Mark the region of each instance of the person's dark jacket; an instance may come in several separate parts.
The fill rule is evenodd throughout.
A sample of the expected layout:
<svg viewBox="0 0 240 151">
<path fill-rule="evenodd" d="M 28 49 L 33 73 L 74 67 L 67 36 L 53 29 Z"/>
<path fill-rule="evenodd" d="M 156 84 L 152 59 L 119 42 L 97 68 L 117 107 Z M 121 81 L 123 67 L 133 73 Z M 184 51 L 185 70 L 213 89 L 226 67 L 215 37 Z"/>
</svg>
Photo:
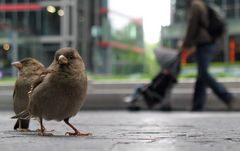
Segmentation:
<svg viewBox="0 0 240 151">
<path fill-rule="evenodd" d="M 185 47 L 189 48 L 195 46 L 211 43 L 212 42 L 212 38 L 211 37 L 205 28 L 206 26 L 207 28 L 209 24 L 208 15 L 208 11 L 205 2 L 202 0 L 192 0 L 191 6 L 190 8 L 188 26 L 185 39 L 183 45 Z"/>
</svg>

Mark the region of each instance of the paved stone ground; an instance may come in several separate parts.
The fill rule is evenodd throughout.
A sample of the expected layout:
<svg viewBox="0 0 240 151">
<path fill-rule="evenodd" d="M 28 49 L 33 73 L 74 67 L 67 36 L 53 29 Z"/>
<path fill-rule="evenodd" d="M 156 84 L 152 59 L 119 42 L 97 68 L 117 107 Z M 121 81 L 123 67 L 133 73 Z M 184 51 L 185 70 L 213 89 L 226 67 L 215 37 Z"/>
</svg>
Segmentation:
<svg viewBox="0 0 240 151">
<path fill-rule="evenodd" d="M 72 123 L 84 132 L 90 132 L 94 135 L 85 137 L 76 137 L 64 136 L 65 132 L 71 130 L 62 122 L 49 121 L 49 122 L 44 121 L 45 126 L 49 129 L 54 129 L 54 136 L 46 137 L 38 136 L 36 132 L 27 132 L 22 133 L 11 130 L 15 121 L 10 119 L 14 112 L 2 111 L 0 114 L 0 147 L 1 151 L 26 151 L 30 150 L 39 151 L 48 150 L 55 151 L 160 151 L 226 151 L 239 151 L 240 143 L 240 113 L 236 112 L 205 112 L 201 113 L 183 112 L 172 112 L 168 113 L 158 112 L 138 112 L 116 111 L 83 111 L 69 121 Z M 33 120 L 31 124 L 31 129 L 36 129 L 38 126 L 37 122 Z"/>
</svg>

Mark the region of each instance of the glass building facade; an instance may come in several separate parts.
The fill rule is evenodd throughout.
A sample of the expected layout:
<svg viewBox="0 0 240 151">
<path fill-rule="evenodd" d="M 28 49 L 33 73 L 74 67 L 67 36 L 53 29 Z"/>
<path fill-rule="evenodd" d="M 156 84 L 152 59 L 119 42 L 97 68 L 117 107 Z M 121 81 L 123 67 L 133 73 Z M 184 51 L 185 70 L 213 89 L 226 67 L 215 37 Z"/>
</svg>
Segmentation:
<svg viewBox="0 0 240 151">
<path fill-rule="evenodd" d="M 135 49 L 143 51 L 143 31 L 141 24 L 137 24 L 133 21 L 129 19 L 129 24 L 118 31 L 123 35 L 125 31 L 125 38 L 130 37 L 131 43 L 120 41 L 122 40 L 114 30 L 111 20 L 108 14 L 112 12 L 108 9 L 108 0 L 0 0 L 0 46 L 1 50 L 0 55 L 0 75 L 16 75 L 16 71 L 11 67 L 10 62 L 18 60 L 27 57 L 34 57 L 44 63 L 47 67 L 52 61 L 53 56 L 56 50 L 62 47 L 73 47 L 78 49 L 85 62 L 88 71 L 96 73 L 110 74 L 115 73 L 117 74 L 123 71 L 115 69 L 124 61 L 122 55 L 129 56 L 128 53 L 132 53 L 137 58 L 143 54 L 141 53 L 134 53 Z M 129 29 L 131 29 L 131 35 L 126 34 Z M 119 57 L 119 52 L 123 52 L 123 54 Z M 137 70 L 141 72 L 142 68 Z M 132 62 L 130 61 L 126 66 Z"/>
<path fill-rule="evenodd" d="M 7 75 L 16 75 L 15 71 L 10 66 L 9 62 L 15 61 L 27 57 L 33 57 L 40 60 L 42 62 L 47 66 L 49 65 L 52 60 L 55 51 L 61 47 L 67 47 L 65 46 L 76 47 L 77 45 L 77 27 L 77 0 L 71 0 L 67 1 L 55 0 L 54 1 L 48 0 L 0 0 L 0 43 L 2 47 L 1 56 L 1 61 L 0 66 L 1 72 Z M 9 45 L 9 49 L 4 49 L 4 44 Z"/>
<path fill-rule="evenodd" d="M 239 42 L 240 36 L 240 30 L 239 26 L 240 22 L 240 1 L 238 0 L 206 0 L 207 3 L 217 6 L 221 11 L 222 15 L 224 15 L 226 19 L 227 27 L 227 32 L 225 37 L 218 45 L 218 51 L 216 51 L 215 60 L 216 61 L 230 61 L 231 59 L 235 61 L 236 60 L 240 59 L 240 40 Z M 187 0 L 171 0 L 171 22 L 170 26 L 163 27 L 162 30 L 161 34 L 162 40 L 162 45 L 163 45 L 167 47 L 176 47 L 178 41 L 184 38 L 185 32 L 186 31 L 181 29 L 186 29 L 187 18 L 187 14 L 188 6 L 186 5 Z"/>
<path fill-rule="evenodd" d="M 217 5 L 224 13 L 227 19 L 232 19 L 239 18 L 240 16 L 240 1 L 238 0 L 206 0 L 207 3 Z M 172 0 L 171 3 L 171 7 L 172 17 L 171 22 L 174 23 L 185 22 L 187 18 L 187 9 L 186 0 Z"/>
</svg>

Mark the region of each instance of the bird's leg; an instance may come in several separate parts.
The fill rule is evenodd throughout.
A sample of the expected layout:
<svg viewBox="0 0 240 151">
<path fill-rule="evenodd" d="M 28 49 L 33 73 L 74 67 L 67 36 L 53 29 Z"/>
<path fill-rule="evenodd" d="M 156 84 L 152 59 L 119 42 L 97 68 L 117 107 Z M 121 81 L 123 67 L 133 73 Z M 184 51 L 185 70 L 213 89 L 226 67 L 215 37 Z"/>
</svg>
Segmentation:
<svg viewBox="0 0 240 151">
<path fill-rule="evenodd" d="M 45 127 L 43 125 L 42 118 L 39 118 L 40 126 L 40 130 L 38 134 L 42 136 L 51 136 L 54 134 L 50 133 L 46 133 L 45 131 Z"/>
<path fill-rule="evenodd" d="M 73 125 L 69 123 L 69 118 L 65 118 L 67 119 L 64 119 L 64 122 L 74 130 L 74 132 L 66 132 L 65 135 L 76 136 L 88 136 L 92 134 L 90 133 L 83 133 L 76 129 Z"/>
<path fill-rule="evenodd" d="M 43 124 L 42 126 L 42 130 L 43 128 L 44 132 L 53 132 L 55 130 L 47 130 Z M 37 120 L 40 124 L 41 123 L 40 120 L 40 118 L 37 118 Z M 37 132 L 41 132 L 41 128 L 36 130 Z M 41 124 L 40 125 L 41 127 Z"/>
</svg>

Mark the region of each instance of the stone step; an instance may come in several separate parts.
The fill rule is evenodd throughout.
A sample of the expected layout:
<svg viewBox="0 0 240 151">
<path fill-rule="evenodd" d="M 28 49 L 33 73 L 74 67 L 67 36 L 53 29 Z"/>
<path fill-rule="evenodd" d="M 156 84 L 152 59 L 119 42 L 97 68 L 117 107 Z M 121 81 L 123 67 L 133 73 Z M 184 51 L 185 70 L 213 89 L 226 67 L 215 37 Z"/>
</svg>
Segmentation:
<svg viewBox="0 0 240 151">
<path fill-rule="evenodd" d="M 133 93 L 136 87 L 143 84 L 148 83 L 148 81 L 139 83 L 134 82 L 122 83 L 100 82 L 89 82 L 88 93 L 85 104 L 83 108 L 87 110 L 120 110 L 125 109 L 130 105 L 123 101 L 124 97 Z M 193 91 L 193 82 L 189 81 L 181 82 L 176 85 L 173 89 L 171 96 L 172 103 L 174 110 L 189 110 L 191 106 L 191 103 Z M 7 86 L 0 86 L 0 109 L 12 109 L 12 96 L 14 85 L 9 85 Z M 225 110 L 225 105 L 216 98 L 214 94 L 210 91 L 207 92 L 209 93 L 208 100 L 206 106 L 206 110 Z M 240 86 L 239 88 L 240 83 L 239 81 L 235 82 L 231 81 L 224 81 L 223 83 L 235 96 L 240 96 Z M 240 110 L 240 101 L 236 103 L 236 110 Z M 145 104 L 143 102 L 139 102 L 141 106 L 145 107 Z"/>
</svg>

